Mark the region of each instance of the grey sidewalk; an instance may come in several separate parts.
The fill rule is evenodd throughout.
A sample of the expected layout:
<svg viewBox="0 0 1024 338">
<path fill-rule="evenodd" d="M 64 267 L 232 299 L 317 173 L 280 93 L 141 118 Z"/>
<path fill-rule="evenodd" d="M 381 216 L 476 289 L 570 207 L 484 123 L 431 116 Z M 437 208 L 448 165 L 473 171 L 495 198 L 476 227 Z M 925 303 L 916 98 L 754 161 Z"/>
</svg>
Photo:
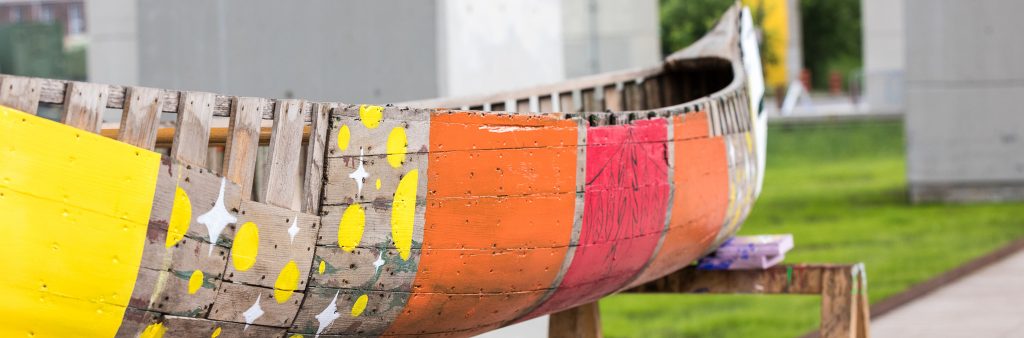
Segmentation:
<svg viewBox="0 0 1024 338">
<path fill-rule="evenodd" d="M 1024 337 L 1024 251 L 1021 251 L 949 285 L 943 287 L 930 294 L 909 303 L 872 322 L 872 336 L 876 338 L 953 337 Z"/>
</svg>

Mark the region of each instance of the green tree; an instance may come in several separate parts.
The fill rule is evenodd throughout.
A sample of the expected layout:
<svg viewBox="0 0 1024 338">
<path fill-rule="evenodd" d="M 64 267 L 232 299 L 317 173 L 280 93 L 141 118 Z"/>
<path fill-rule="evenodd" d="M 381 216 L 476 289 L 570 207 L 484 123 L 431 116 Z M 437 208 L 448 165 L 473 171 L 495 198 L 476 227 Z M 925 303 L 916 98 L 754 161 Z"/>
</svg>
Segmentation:
<svg viewBox="0 0 1024 338">
<path fill-rule="evenodd" d="M 838 72 L 845 77 L 849 76 L 852 71 L 862 67 L 862 48 L 860 0 L 800 0 L 800 6 L 802 23 L 804 62 L 806 68 L 812 73 L 812 86 L 816 88 L 827 88 L 829 73 Z"/>
<path fill-rule="evenodd" d="M 730 5 L 734 4 L 734 0 L 660 0 L 660 9 L 662 51 L 664 55 L 670 54 L 691 44 L 708 32 Z"/>
</svg>

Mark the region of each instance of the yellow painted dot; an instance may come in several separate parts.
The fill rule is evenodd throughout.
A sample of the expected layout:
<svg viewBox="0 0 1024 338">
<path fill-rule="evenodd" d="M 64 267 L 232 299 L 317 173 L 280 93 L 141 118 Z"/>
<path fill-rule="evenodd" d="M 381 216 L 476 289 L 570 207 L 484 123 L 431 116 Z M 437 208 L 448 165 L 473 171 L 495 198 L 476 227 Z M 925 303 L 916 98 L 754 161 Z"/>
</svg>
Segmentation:
<svg viewBox="0 0 1024 338">
<path fill-rule="evenodd" d="M 211 338 L 215 338 L 219 337 L 222 332 L 222 331 L 221 327 L 217 327 L 213 332 L 211 335 Z"/>
<path fill-rule="evenodd" d="M 139 337 L 142 338 L 162 338 L 165 333 L 166 333 L 167 329 L 162 323 L 155 323 L 147 326 L 144 330 Z"/>
<path fill-rule="evenodd" d="M 303 338 L 303 336 L 299 334 L 293 334 L 293 335 L 288 338 Z"/>
<path fill-rule="evenodd" d="M 344 151 L 348 148 L 350 140 L 350 131 L 347 125 L 342 125 L 338 133 L 338 145 L 340 150 Z"/>
<path fill-rule="evenodd" d="M 200 270 L 195 270 L 191 275 L 189 280 L 188 291 L 189 294 L 195 294 L 199 290 L 202 285 L 204 281 L 204 273 Z"/>
<path fill-rule="evenodd" d="M 386 144 L 387 160 L 390 165 L 395 168 L 399 168 L 405 160 L 407 151 L 407 138 L 405 128 L 401 127 L 394 127 L 390 133 Z"/>
<path fill-rule="evenodd" d="M 346 208 L 343 214 L 339 225 L 338 236 L 338 242 L 340 247 L 345 251 L 352 252 L 359 244 L 365 228 L 365 211 L 357 202 Z"/>
<path fill-rule="evenodd" d="M 373 129 L 378 127 L 383 116 L 383 107 L 379 106 L 369 105 L 360 105 L 359 114 L 360 112 L 360 118 L 363 124 L 369 129 Z"/>
<path fill-rule="evenodd" d="M 289 261 L 281 271 L 276 280 L 274 286 L 274 296 L 278 304 L 286 302 L 298 287 L 299 279 L 299 271 L 295 262 L 296 261 Z"/>
<path fill-rule="evenodd" d="M 239 271 L 244 271 L 250 269 L 255 263 L 258 252 L 259 236 L 258 226 L 252 222 L 245 222 L 239 229 L 235 237 L 234 243 L 232 247 L 231 252 L 234 268 Z"/>
<path fill-rule="evenodd" d="M 318 267 L 318 272 L 319 274 L 323 274 L 325 270 L 326 266 L 324 261 L 321 260 Z"/>
<path fill-rule="evenodd" d="M 378 179 L 376 179 L 375 186 L 378 191 L 381 187 L 381 181 L 378 177 Z"/>
<path fill-rule="evenodd" d="M 418 181 L 418 171 L 414 169 L 408 172 L 400 181 L 397 187 L 392 205 L 391 229 L 392 237 L 396 247 L 399 251 L 400 257 L 404 260 L 408 260 L 411 249 L 413 228 L 413 224 L 415 213 L 416 200 Z"/>
<path fill-rule="evenodd" d="M 183 239 L 189 228 L 191 219 L 191 208 L 190 199 L 185 190 L 178 186 L 176 189 L 172 207 L 171 215 L 169 220 L 165 246 L 169 248 L 174 246 Z"/>
<path fill-rule="evenodd" d="M 351 309 L 351 316 L 354 317 L 361 315 L 365 309 L 367 305 L 368 299 L 367 295 L 362 295 L 357 298 Z"/>
</svg>

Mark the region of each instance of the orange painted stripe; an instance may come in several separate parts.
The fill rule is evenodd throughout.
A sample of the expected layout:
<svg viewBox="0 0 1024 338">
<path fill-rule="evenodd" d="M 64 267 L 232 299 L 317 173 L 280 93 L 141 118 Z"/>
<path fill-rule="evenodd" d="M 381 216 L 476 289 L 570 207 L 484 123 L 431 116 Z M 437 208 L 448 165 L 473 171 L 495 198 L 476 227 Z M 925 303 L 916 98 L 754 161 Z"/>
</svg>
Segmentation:
<svg viewBox="0 0 1024 338">
<path fill-rule="evenodd" d="M 564 259 L 571 235 L 574 215 L 577 124 L 573 121 L 549 117 L 438 112 L 431 116 L 428 189 L 423 248 L 411 296 L 404 310 L 385 334 L 419 334 L 490 327 L 512 318 L 521 310 L 537 302 L 554 280 Z"/>
<path fill-rule="evenodd" d="M 729 180 L 725 141 L 722 137 L 709 138 L 707 123 L 707 114 L 702 111 L 673 118 L 673 133 L 679 136 L 675 142 L 675 167 L 674 176 L 675 190 L 669 228 L 666 232 L 661 249 L 657 253 L 651 263 L 632 284 L 637 285 L 677 270 L 691 263 L 706 251 L 712 243 L 722 226 L 729 200 L 728 192 Z"/>
</svg>

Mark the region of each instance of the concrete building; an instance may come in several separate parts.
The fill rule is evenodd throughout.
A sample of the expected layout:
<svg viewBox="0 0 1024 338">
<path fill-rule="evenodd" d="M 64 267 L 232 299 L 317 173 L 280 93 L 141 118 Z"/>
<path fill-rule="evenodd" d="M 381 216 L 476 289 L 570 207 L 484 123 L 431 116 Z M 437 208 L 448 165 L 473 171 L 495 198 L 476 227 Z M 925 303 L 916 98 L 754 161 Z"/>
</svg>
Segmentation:
<svg viewBox="0 0 1024 338">
<path fill-rule="evenodd" d="M 905 107 L 905 72 L 904 5 L 903 1 L 881 0 L 861 0 L 861 9 L 863 44 L 863 80 L 865 88 L 863 99 L 864 110 L 876 113 L 888 113 L 903 112 Z"/>
<path fill-rule="evenodd" d="M 219 92 L 236 95 L 305 98 L 314 100 L 362 103 L 384 103 L 426 98 L 484 93 L 558 81 L 569 77 L 654 64 L 661 60 L 656 0 L 623 2 L 608 0 L 498 0 L 482 2 L 469 0 L 399 1 L 317 1 L 223 0 L 219 1 L 95 0 L 85 2 L 90 26 L 89 72 L 91 81 Z"/>
<path fill-rule="evenodd" d="M 906 0 L 906 25 L 906 91 L 907 95 L 906 136 L 910 193 L 914 201 L 963 201 L 1024 199 L 1024 112 L 1017 101 L 1024 97 L 1024 42 L 1020 37 L 1024 22 L 1019 17 L 1024 10 L 1024 2 L 1013 0 L 983 0 L 969 1 L 947 0 Z"/>
</svg>

